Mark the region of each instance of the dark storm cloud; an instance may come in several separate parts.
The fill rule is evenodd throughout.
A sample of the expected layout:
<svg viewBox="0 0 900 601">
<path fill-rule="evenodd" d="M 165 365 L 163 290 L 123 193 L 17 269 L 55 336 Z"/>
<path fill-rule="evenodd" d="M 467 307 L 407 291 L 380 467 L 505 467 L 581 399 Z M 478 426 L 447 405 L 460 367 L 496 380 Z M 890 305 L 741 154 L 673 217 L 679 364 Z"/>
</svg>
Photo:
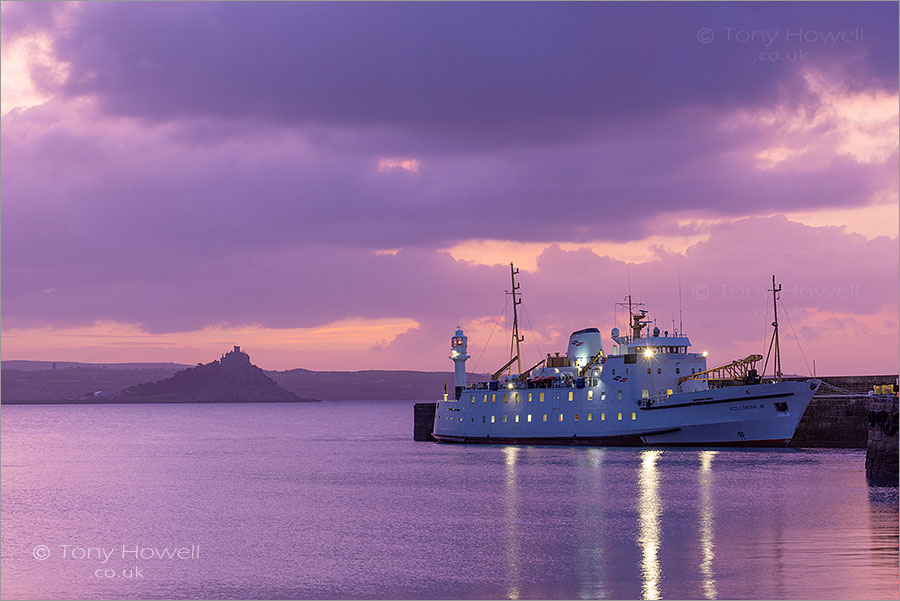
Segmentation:
<svg viewBox="0 0 900 601">
<path fill-rule="evenodd" d="M 574 137 L 593 124 L 613 124 L 686 106 L 725 108 L 760 105 L 786 95 L 795 101 L 803 100 L 803 85 L 795 76 L 800 66 L 842 70 L 853 87 L 897 88 L 897 6 L 883 3 L 714 4 L 704 3 L 526 3 L 385 3 L 258 3 L 132 4 L 86 4 L 54 43 L 59 58 L 69 63 L 71 74 L 61 92 L 96 97 L 107 112 L 162 121 L 201 116 L 303 125 L 320 124 L 359 127 L 388 126 L 442 137 L 419 141 L 427 147 L 503 143 Z M 863 27 L 864 41 L 806 43 L 806 64 L 789 61 L 755 63 L 752 56 L 770 46 L 734 40 L 740 31 L 766 32 L 779 37 L 771 47 L 782 51 L 799 47 L 785 40 L 788 31 L 836 32 Z M 707 45 L 697 40 L 699 29 L 710 28 L 717 38 Z"/>
</svg>

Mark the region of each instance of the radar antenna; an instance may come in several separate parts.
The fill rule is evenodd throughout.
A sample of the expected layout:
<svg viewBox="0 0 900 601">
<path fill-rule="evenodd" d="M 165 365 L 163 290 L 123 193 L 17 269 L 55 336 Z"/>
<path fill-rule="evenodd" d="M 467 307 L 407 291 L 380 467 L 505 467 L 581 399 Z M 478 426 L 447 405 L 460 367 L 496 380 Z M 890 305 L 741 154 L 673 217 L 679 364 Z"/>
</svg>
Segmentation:
<svg viewBox="0 0 900 601">
<path fill-rule="evenodd" d="M 619 302 L 615 303 L 616 307 L 621 307 L 628 312 L 628 317 L 625 324 L 626 330 L 631 330 L 631 336 L 628 342 L 632 342 L 636 339 L 640 337 L 640 333 L 644 326 L 648 325 L 649 322 L 642 321 L 646 316 L 648 311 L 639 308 L 644 306 L 644 303 L 634 303 L 632 299 L 632 295 L 628 294 L 624 300 L 628 302 Z"/>
</svg>

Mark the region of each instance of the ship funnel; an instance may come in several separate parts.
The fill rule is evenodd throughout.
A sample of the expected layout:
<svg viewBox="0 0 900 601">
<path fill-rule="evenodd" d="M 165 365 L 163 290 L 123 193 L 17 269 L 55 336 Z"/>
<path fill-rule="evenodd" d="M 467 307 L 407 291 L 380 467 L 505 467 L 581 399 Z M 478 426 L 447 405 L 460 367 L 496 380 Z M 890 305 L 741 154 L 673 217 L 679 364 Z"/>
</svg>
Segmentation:
<svg viewBox="0 0 900 601">
<path fill-rule="evenodd" d="M 602 352 L 602 336 L 598 328 L 587 328 L 573 332 L 570 336 L 567 355 L 571 363 L 580 368 L 584 366 Z"/>
</svg>

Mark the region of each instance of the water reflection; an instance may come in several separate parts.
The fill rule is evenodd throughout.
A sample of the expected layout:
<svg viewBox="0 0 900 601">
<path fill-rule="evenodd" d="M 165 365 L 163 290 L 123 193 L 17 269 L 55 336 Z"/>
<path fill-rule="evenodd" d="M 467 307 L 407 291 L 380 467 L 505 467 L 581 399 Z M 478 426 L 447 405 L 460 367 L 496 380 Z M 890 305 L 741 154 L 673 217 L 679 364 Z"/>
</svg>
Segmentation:
<svg viewBox="0 0 900 601">
<path fill-rule="evenodd" d="M 521 553 L 518 528 L 518 499 L 516 481 L 516 472 L 519 447 L 508 446 L 503 448 L 506 468 L 506 487 L 505 504 L 507 572 L 507 599 L 520 599 L 519 583 L 520 582 L 519 565 Z"/>
<path fill-rule="evenodd" d="M 700 465 L 699 482 L 700 494 L 700 539 L 701 557 L 700 570 L 702 577 L 702 586 L 705 599 L 717 599 L 716 581 L 713 569 L 713 561 L 715 557 L 714 529 L 714 525 L 711 493 L 712 483 L 712 462 L 718 451 L 699 451 Z"/>
<path fill-rule="evenodd" d="M 607 534 L 603 528 L 608 516 L 604 510 L 604 500 L 610 496 L 609 483 L 604 480 L 602 467 L 605 450 L 600 448 L 587 448 L 586 452 L 586 469 L 577 470 L 579 475 L 577 497 L 585 500 L 577 506 L 578 523 L 584 525 L 578 529 L 578 538 L 576 550 L 578 565 L 578 599 L 604 599 L 610 597 L 605 585 L 606 575 L 606 563 L 608 559 L 604 555 Z"/>
<path fill-rule="evenodd" d="M 642 577 L 642 599 L 656 600 L 661 598 L 659 584 L 662 574 L 658 556 L 661 536 L 660 523 L 661 505 L 659 495 L 659 476 L 657 466 L 657 462 L 663 451 L 657 450 L 647 450 L 642 452 L 642 463 L 639 479 L 639 485 L 640 491 L 638 503 L 639 523 L 639 533 L 637 541 L 641 549 L 642 557 L 641 565 Z"/>
</svg>

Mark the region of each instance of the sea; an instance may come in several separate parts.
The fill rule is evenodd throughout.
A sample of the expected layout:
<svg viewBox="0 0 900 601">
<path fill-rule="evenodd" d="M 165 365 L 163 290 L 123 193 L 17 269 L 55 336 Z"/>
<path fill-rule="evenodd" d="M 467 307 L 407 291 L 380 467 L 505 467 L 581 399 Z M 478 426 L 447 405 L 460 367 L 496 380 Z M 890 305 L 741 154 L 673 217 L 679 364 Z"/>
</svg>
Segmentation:
<svg viewBox="0 0 900 601">
<path fill-rule="evenodd" d="M 0 597 L 13 599 L 898 599 L 898 489 L 866 485 L 864 450 L 757 450 L 449 445 L 413 441 L 413 403 L 401 401 L 285 404 L 220 404 L 3 406 L 2 411 L 0 497 Z"/>
</svg>

